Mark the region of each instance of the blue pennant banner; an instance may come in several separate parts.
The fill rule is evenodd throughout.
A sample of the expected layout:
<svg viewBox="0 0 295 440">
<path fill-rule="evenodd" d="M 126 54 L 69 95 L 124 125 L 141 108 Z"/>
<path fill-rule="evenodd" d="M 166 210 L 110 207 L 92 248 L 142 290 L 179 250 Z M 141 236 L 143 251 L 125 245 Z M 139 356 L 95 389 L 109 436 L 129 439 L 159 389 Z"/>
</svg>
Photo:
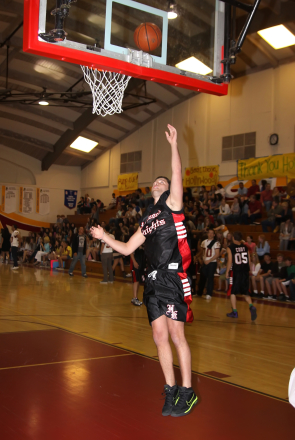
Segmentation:
<svg viewBox="0 0 295 440">
<path fill-rule="evenodd" d="M 65 190 L 64 204 L 67 208 L 72 209 L 76 207 L 77 201 L 77 191 L 75 190 Z"/>
</svg>

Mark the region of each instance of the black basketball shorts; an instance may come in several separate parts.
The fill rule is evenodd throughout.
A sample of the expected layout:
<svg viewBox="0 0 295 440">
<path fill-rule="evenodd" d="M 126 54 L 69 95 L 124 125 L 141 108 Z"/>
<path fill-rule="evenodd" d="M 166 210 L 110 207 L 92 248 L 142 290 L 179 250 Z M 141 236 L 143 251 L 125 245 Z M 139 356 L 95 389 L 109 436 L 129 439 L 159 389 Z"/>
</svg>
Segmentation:
<svg viewBox="0 0 295 440">
<path fill-rule="evenodd" d="M 232 294 L 235 295 L 239 294 L 246 295 L 251 295 L 250 291 L 249 290 L 249 273 L 245 272 L 240 272 L 242 273 L 236 272 L 235 274 L 235 272 L 231 270 L 229 275 L 230 277 L 229 281 L 228 292 L 227 291 L 228 296 Z"/>
<path fill-rule="evenodd" d="M 185 273 L 178 273 L 175 271 L 154 270 L 148 274 L 146 281 L 143 297 L 143 301 L 146 307 L 150 324 L 155 320 L 163 315 L 164 315 L 173 320 L 184 322 L 193 322 L 193 313 L 190 307 L 192 301 L 190 281 Z"/>
</svg>

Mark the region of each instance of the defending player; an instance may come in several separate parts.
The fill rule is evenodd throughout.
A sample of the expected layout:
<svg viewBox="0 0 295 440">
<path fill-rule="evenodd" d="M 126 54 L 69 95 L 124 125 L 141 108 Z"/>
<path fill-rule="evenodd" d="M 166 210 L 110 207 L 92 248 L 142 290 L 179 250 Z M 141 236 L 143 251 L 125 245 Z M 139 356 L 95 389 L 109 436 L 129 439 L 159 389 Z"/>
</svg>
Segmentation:
<svg viewBox="0 0 295 440">
<path fill-rule="evenodd" d="M 229 274 L 232 279 L 232 283 L 229 284 L 229 291 L 231 298 L 232 312 L 227 314 L 227 317 L 234 318 L 238 318 L 238 314 L 236 306 L 236 294 L 243 294 L 246 301 L 249 305 L 251 316 L 251 320 L 255 321 L 257 317 L 256 308 L 253 306 L 249 289 L 249 261 L 250 261 L 248 248 L 241 242 L 242 238 L 242 234 L 239 232 L 234 232 L 233 237 L 233 242 L 227 249 L 228 258 L 226 274 L 226 278 L 229 278 Z"/>
<path fill-rule="evenodd" d="M 168 178 L 160 176 L 154 182 L 152 188 L 152 195 L 154 199 L 154 205 L 149 206 L 142 217 L 140 227 L 127 243 L 118 242 L 108 236 L 103 236 L 103 231 L 100 227 L 91 229 L 92 235 L 99 239 L 103 238 L 111 247 L 124 255 L 128 255 L 145 242 L 145 253 L 147 258 L 148 274 L 144 292 L 144 299 L 153 333 L 153 338 L 157 347 L 159 360 L 163 371 L 166 383 L 164 390 L 166 398 L 162 411 L 163 416 L 171 415 L 175 417 L 188 415 L 198 400 L 191 386 L 191 353 L 184 332 L 184 322 L 193 322 L 193 315 L 189 306 L 192 300 L 190 283 L 186 272 L 190 264 L 191 254 L 187 241 L 186 229 L 184 225 L 182 171 L 180 158 L 177 145 L 177 133 L 174 127 L 168 125 L 169 135 L 166 131 L 166 137 L 171 146 L 172 160 L 171 159 L 172 173 L 171 185 Z M 177 352 L 182 378 L 182 387 L 177 386 L 174 375 L 172 350 L 169 341 L 169 334 Z"/>
</svg>

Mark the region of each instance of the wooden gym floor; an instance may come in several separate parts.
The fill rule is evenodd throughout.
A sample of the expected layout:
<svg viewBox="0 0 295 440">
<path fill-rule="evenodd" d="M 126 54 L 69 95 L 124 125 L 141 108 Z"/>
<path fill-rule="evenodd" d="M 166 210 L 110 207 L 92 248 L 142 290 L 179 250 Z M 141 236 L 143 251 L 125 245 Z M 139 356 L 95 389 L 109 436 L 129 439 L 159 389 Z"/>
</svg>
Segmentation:
<svg viewBox="0 0 295 440">
<path fill-rule="evenodd" d="M 74 440 L 153 438 L 207 438 L 211 440 L 277 439 L 292 440 L 294 436 L 295 410 L 286 402 L 289 377 L 294 366 L 295 320 L 295 305 L 261 301 L 255 301 L 259 318 L 252 324 L 247 305 L 242 299 L 238 301 L 239 320 L 232 321 L 224 315 L 230 310 L 230 303 L 224 294 L 217 294 L 209 301 L 195 297 L 192 306 L 195 317 L 194 323 L 186 326 L 186 335 L 192 351 L 193 385 L 199 396 L 199 402 L 190 415 L 179 419 L 161 417 L 163 379 L 144 306 L 135 308 L 131 303 L 131 283 L 117 281 L 112 285 L 100 285 L 101 275 L 83 279 L 78 271 L 72 279 L 66 272 L 20 267 L 19 271 L 12 271 L 11 266 L 0 264 L 0 401 L 1 405 L 0 426 L 1 438 L 8 440 L 23 439 L 70 439 Z M 174 352 L 175 371 L 180 381 L 177 359 Z"/>
</svg>

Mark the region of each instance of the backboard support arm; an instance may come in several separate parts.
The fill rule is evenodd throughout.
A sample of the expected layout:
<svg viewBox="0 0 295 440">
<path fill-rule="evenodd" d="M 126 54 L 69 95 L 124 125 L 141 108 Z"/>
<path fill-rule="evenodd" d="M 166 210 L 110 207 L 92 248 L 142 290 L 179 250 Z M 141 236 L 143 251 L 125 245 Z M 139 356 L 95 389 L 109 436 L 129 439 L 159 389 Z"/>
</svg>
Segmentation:
<svg viewBox="0 0 295 440">
<path fill-rule="evenodd" d="M 241 52 L 242 46 L 244 42 L 256 12 L 259 6 L 261 0 L 255 0 L 253 6 L 248 5 L 243 3 L 236 0 L 218 0 L 225 3 L 225 12 L 224 35 L 224 59 L 221 61 L 224 65 L 224 73 L 220 77 L 223 83 L 229 84 L 232 78 L 230 71 L 230 66 L 236 62 L 236 57 L 239 52 Z M 242 9 L 248 12 L 248 15 L 245 23 L 238 37 L 237 41 L 235 41 L 235 36 L 232 32 L 232 7 Z"/>
</svg>

